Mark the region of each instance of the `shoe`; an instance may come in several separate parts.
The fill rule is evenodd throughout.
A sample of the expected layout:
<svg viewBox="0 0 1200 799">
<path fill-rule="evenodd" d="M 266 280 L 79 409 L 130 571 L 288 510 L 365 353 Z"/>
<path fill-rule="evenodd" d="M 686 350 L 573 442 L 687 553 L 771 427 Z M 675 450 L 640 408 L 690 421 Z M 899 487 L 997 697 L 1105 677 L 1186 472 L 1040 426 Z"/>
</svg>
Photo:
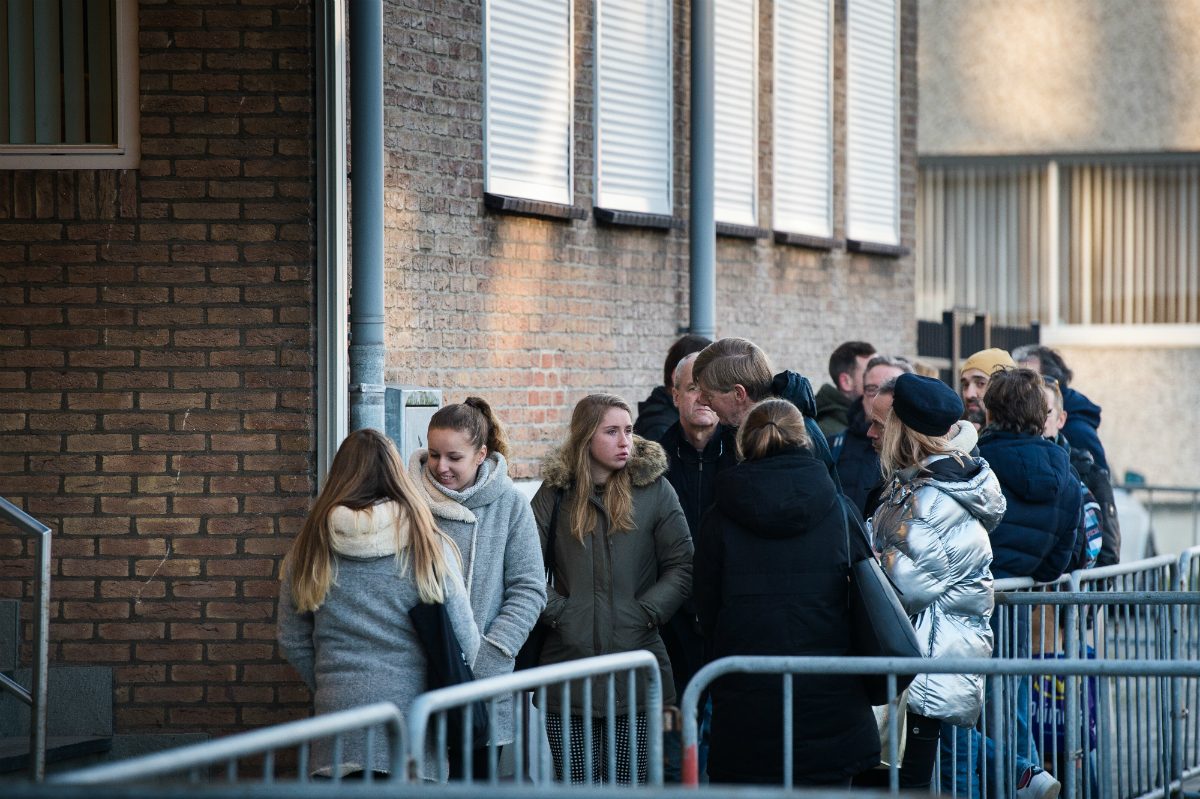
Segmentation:
<svg viewBox="0 0 1200 799">
<path fill-rule="evenodd" d="M 1061 783 L 1045 770 L 1031 768 L 1023 775 L 1016 793 L 1018 799 L 1057 799 L 1061 790 Z"/>
</svg>

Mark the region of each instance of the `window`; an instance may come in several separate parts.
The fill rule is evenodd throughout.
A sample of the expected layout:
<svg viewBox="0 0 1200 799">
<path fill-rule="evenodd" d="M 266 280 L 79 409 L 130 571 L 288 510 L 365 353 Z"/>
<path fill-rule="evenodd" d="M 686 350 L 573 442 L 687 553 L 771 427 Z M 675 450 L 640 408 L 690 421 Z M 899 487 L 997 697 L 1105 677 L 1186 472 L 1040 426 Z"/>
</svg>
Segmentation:
<svg viewBox="0 0 1200 799">
<path fill-rule="evenodd" d="M 79 169 L 136 167 L 139 157 L 138 118 L 137 3 L 112 0 L 9 0 L 6 14 L 0 16 L 0 37 L 7 57 L 0 60 L 0 167 L 10 169 Z"/>
<path fill-rule="evenodd" d="M 831 118 L 832 74 L 831 70 L 832 26 L 830 0 L 776 0 L 775 10 L 774 167 L 773 226 L 775 230 L 824 238 L 832 238 L 832 135 Z"/>
<path fill-rule="evenodd" d="M 572 204 L 572 28 L 570 0 L 486 0 L 485 9 L 485 189 L 488 193 L 566 205 Z"/>
<path fill-rule="evenodd" d="M 717 222 L 749 226 L 757 226 L 757 5 L 756 0 L 714 0 L 715 48 L 714 81 L 714 214 Z"/>
<path fill-rule="evenodd" d="M 669 0 L 596 0 L 596 163 L 597 185 L 595 202 L 598 207 L 660 215 L 672 215 L 672 87 L 671 8 Z"/>
<path fill-rule="evenodd" d="M 899 224 L 898 57 L 896 0 L 847 0 L 847 239 L 894 246 L 900 245 Z"/>
</svg>

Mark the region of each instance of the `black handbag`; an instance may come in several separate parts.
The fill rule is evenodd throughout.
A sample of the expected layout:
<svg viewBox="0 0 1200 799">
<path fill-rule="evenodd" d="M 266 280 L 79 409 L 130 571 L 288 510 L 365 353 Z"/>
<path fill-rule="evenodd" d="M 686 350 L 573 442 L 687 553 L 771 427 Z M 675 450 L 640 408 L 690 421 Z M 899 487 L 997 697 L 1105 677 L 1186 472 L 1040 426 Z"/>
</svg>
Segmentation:
<svg viewBox="0 0 1200 799">
<path fill-rule="evenodd" d="M 427 689 L 434 690 L 471 681 L 475 679 L 453 629 L 445 604 L 441 603 L 419 603 L 408 611 L 426 655 Z M 489 740 L 489 722 L 487 705 L 482 701 L 470 702 L 471 716 L 470 742 L 472 749 L 485 747 Z M 452 752 L 462 751 L 465 709 L 454 709 L 447 713 L 447 744 Z"/>
<path fill-rule="evenodd" d="M 541 654 L 548 634 L 548 627 L 540 619 L 533 627 L 524 643 L 516 656 L 514 670 L 517 671 L 537 667 L 540 663 Z M 557 522 L 563 494 L 562 489 L 557 489 L 549 524 L 546 566 L 546 579 L 548 585 L 552 585 L 555 565 L 555 543 Z"/>
<path fill-rule="evenodd" d="M 870 549 L 864 532 L 858 532 L 860 550 L 866 545 L 866 556 L 855 560 L 851 548 L 850 519 L 844 503 L 845 499 L 839 496 L 846 533 L 847 555 L 849 566 L 849 608 L 851 620 L 851 650 L 853 655 L 865 657 L 898 657 L 913 658 L 922 656 L 916 632 L 898 597 L 899 592 L 886 574 Z M 887 704 L 889 700 L 887 675 L 862 675 L 862 682 L 869 701 L 874 705 Z M 909 687 L 916 675 L 896 675 L 896 694 Z"/>
</svg>

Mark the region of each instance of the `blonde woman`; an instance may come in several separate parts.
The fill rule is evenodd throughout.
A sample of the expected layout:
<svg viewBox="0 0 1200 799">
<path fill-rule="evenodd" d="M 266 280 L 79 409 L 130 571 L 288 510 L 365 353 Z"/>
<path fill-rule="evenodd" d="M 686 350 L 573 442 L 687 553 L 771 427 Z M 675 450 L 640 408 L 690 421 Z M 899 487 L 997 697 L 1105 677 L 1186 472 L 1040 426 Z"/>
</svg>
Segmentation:
<svg viewBox="0 0 1200 799">
<path fill-rule="evenodd" d="M 848 538 L 839 495 L 824 464 L 812 455 L 804 415 L 788 401 L 773 398 L 752 406 L 738 432 L 738 446 L 745 461 L 717 476 L 714 506 L 703 521 L 697 542 L 694 597 L 700 622 L 713 658 L 737 655 L 847 655 L 851 649 L 847 575 L 849 563 Z M 878 764 L 880 747 L 876 723 L 861 680 L 857 676 L 811 675 L 795 682 L 793 698 L 793 781 L 796 786 L 848 786 L 853 776 Z M 738 675 L 720 679 L 714 686 L 708 773 L 712 782 L 778 784 L 783 780 L 783 693 L 777 677 Z"/>
<path fill-rule="evenodd" d="M 663 476 L 668 464 L 661 446 L 633 435 L 630 408 L 620 397 L 595 393 L 581 400 L 573 411 L 567 441 L 543 462 L 543 483 L 532 500 L 546 560 L 555 564 L 542 621 L 550 627 L 541 657 L 542 665 L 609 653 L 646 649 L 658 656 L 665 705 L 675 701 L 670 665 L 658 630 L 683 603 L 691 586 L 692 546 L 687 524 L 673 489 Z M 592 757 L 595 777 L 613 780 L 607 773 L 606 689 L 598 683 L 594 688 L 591 707 L 584 707 L 579 691 L 572 692 L 570 709 L 560 708 L 557 692 L 548 697 L 547 730 L 557 775 L 563 772 L 562 732 L 569 719 L 572 758 L 570 773 L 572 782 L 584 781 L 583 757 Z M 628 698 L 625 680 L 616 681 L 617 782 L 630 783 L 635 767 L 629 761 Z M 638 760 L 635 774 L 640 783 L 646 778 L 645 714 L 637 715 Z M 584 753 L 583 714 L 595 716 L 591 753 Z M 556 518 L 553 558 L 548 553 L 551 517 Z M 638 708 L 645 711 L 644 684 L 638 683 Z"/>
<path fill-rule="evenodd" d="M 993 637 L 989 623 L 993 608 L 990 532 L 1004 515 L 1005 503 L 998 483 L 986 461 L 968 455 L 977 438 L 972 424 L 959 421 L 964 406 L 956 393 L 937 379 L 904 373 L 895 379 L 892 409 L 885 421 L 880 459 L 886 483 L 881 502 L 869 525 L 883 566 L 899 590 L 902 604 L 911 616 L 925 657 L 990 657 Z M 929 790 L 943 722 L 961 728 L 972 728 L 983 707 L 983 681 L 980 675 L 918 674 L 907 692 L 907 740 L 899 777 L 902 790 Z M 957 768 L 964 772 L 967 759 L 965 745 L 958 750 Z M 942 782 L 946 788 L 955 775 L 945 767 Z M 961 787 L 969 775 L 957 774 Z"/>
<path fill-rule="evenodd" d="M 339 448 L 322 489 L 283 564 L 277 636 L 283 653 L 313 693 L 316 715 L 382 701 L 391 701 L 404 712 L 416 696 L 426 690 L 426 655 L 407 612 L 419 602 L 444 602 L 456 637 L 468 661 L 474 662 L 480 643 L 453 542 L 438 530 L 430 513 L 405 472 L 399 454 L 390 439 L 373 429 L 353 431 Z M 344 734 L 341 761 L 333 762 L 330 741 L 324 738 L 313 745 L 313 775 L 354 777 L 367 769 L 386 775 L 389 765 L 384 735 L 377 735 L 372 763 L 366 762 L 365 733 Z"/>
</svg>

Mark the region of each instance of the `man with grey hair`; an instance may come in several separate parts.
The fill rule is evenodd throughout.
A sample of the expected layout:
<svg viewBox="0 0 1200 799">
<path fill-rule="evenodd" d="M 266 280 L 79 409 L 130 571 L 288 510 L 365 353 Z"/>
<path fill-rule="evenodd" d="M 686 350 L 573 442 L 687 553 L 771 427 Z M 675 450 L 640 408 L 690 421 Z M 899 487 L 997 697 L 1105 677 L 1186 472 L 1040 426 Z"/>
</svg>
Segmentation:
<svg viewBox="0 0 1200 799">
<path fill-rule="evenodd" d="M 845 494 L 867 518 L 874 509 L 882 482 L 877 443 L 870 436 L 873 406 L 884 385 L 894 385 L 894 379 L 901 374 L 913 372 L 913 368 L 909 360 L 899 356 L 876 354 L 867 361 L 862 378 L 862 396 L 850 406 L 848 428 L 832 438 L 831 446 Z M 890 390 L 886 407 L 890 410 Z"/>
</svg>

